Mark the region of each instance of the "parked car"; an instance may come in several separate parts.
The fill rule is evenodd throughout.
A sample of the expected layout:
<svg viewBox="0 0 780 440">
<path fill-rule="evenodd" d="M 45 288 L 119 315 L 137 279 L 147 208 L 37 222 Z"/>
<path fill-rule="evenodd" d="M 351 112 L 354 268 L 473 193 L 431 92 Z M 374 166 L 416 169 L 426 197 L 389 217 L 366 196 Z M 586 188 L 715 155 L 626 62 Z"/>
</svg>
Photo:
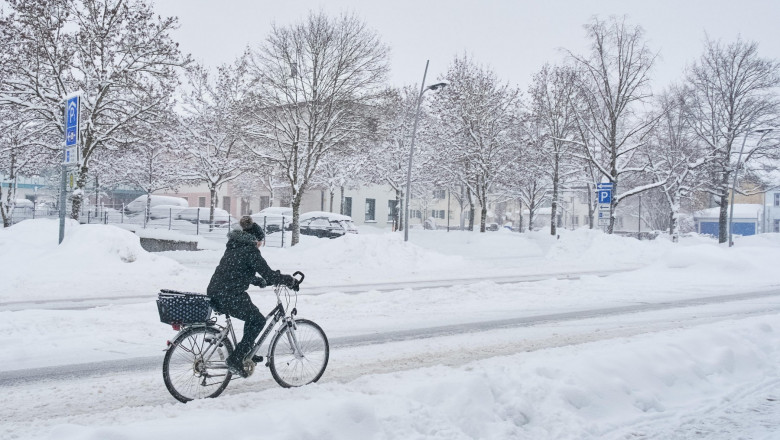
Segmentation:
<svg viewBox="0 0 780 440">
<path fill-rule="evenodd" d="M 150 209 L 160 205 L 169 205 L 178 206 L 182 208 L 187 208 L 189 205 L 186 199 L 179 197 L 152 195 L 150 196 Z M 142 195 L 125 205 L 125 210 L 129 213 L 142 213 L 146 209 L 147 203 L 147 195 Z"/>
<path fill-rule="evenodd" d="M 292 222 L 292 208 L 288 207 L 268 207 L 251 216 L 258 225 L 265 228 L 265 232 L 268 234 L 281 231 L 283 226 L 288 231 Z"/>
<path fill-rule="evenodd" d="M 301 214 L 299 220 L 301 234 L 314 236 L 322 238 L 335 238 L 340 237 L 348 233 L 357 234 L 359 230 L 350 217 L 334 213 L 319 211 L 314 211 Z"/>
<path fill-rule="evenodd" d="M 152 206 L 150 210 L 150 219 L 176 218 L 181 211 L 186 208 L 178 205 L 158 205 L 156 206 Z M 201 209 L 207 209 L 206 207 Z"/>
<path fill-rule="evenodd" d="M 485 228 L 487 232 L 488 231 L 498 231 L 499 229 L 499 225 L 496 223 L 488 223 Z"/>
<path fill-rule="evenodd" d="M 208 224 L 210 216 L 210 207 L 189 207 L 181 210 L 176 217 L 177 219 L 189 221 L 193 223 L 199 222 Z M 220 208 L 214 208 L 214 224 L 219 225 L 231 223 L 235 223 L 237 220 L 231 218 L 230 214 L 225 210 Z"/>
</svg>

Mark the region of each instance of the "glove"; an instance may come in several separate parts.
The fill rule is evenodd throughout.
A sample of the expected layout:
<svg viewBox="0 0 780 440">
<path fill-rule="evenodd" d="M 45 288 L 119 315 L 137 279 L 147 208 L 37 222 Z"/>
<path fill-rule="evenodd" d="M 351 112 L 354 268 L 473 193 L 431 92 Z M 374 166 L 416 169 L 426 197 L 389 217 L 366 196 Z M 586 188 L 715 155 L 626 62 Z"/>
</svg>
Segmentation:
<svg viewBox="0 0 780 440">
<path fill-rule="evenodd" d="M 279 284 L 283 285 L 297 292 L 299 289 L 299 285 L 298 280 L 295 279 L 295 278 L 290 275 L 281 275 L 280 279 Z"/>
<path fill-rule="evenodd" d="M 254 282 L 253 280 L 252 284 L 257 286 L 261 288 L 264 288 L 268 285 L 265 279 L 260 277 L 258 277 L 256 276 Z"/>
</svg>

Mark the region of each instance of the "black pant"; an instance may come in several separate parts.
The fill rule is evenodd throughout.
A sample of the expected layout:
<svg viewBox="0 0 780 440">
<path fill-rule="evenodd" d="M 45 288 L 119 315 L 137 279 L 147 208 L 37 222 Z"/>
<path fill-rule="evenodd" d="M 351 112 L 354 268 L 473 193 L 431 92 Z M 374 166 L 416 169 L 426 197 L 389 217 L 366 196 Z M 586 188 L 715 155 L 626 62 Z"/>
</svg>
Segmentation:
<svg viewBox="0 0 780 440">
<path fill-rule="evenodd" d="M 240 320 L 244 321 L 244 326 L 243 337 L 236 347 L 233 356 L 239 360 L 243 360 L 251 349 L 255 340 L 263 329 L 266 319 L 256 306 L 252 302 L 247 292 L 230 294 L 220 294 L 211 296 L 211 303 L 214 309 L 219 312 Z"/>
</svg>

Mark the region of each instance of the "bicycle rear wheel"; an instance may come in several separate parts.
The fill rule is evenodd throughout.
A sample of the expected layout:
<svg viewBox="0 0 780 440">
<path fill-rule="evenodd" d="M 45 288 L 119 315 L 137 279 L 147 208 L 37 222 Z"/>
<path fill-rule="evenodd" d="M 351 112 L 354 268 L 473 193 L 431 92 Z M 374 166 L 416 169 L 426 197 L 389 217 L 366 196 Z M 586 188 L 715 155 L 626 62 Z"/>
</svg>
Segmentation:
<svg viewBox="0 0 780 440">
<path fill-rule="evenodd" d="M 174 340 L 166 353 L 163 363 L 163 376 L 166 387 L 173 397 L 180 401 L 185 403 L 191 400 L 216 397 L 222 393 L 231 380 L 231 374 L 226 363 L 226 358 L 234 351 L 231 342 L 226 338 L 217 344 L 219 332 L 215 327 L 196 327 L 184 331 Z"/>
<path fill-rule="evenodd" d="M 281 386 L 286 388 L 300 386 L 315 382 L 320 379 L 327 366 L 329 355 L 329 344 L 326 336 L 322 329 L 314 322 L 303 319 L 295 319 L 296 327 L 286 326 L 272 339 L 269 360 L 270 370 L 275 381 Z M 300 350 L 296 350 L 296 345 Z"/>
</svg>

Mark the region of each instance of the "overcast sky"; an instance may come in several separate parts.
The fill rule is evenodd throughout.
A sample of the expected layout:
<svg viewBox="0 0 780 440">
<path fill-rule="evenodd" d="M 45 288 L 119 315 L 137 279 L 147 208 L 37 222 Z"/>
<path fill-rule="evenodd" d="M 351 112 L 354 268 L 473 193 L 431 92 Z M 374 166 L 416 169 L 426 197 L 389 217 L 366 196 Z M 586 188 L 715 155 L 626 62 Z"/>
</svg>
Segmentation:
<svg viewBox="0 0 780 440">
<path fill-rule="evenodd" d="M 176 36 L 184 51 L 192 54 L 197 61 L 210 66 L 232 62 L 247 45 L 258 45 L 268 35 L 271 23 L 285 25 L 300 21 L 311 10 L 323 10 L 329 13 L 354 12 L 376 31 L 391 49 L 390 83 L 397 86 L 421 82 L 426 59 L 430 59 L 429 77 L 431 81 L 446 71 L 448 65 L 456 54 L 468 53 L 478 62 L 489 66 L 502 78 L 525 89 L 534 73 L 546 62 L 562 60 L 564 48 L 581 53 L 586 49 L 583 26 L 592 16 L 627 15 L 630 23 L 642 25 L 650 48 L 661 55 L 655 71 L 656 85 L 663 85 L 681 78 L 684 67 L 700 55 L 706 31 L 711 38 L 732 41 L 738 36 L 760 42 L 759 52 L 762 56 L 780 59 L 780 0 L 575 0 L 543 1 L 387 0 L 382 2 L 367 0 L 316 1 L 312 0 L 261 1 L 251 0 L 156 0 L 156 9 L 160 14 L 178 16 L 181 24 Z"/>
</svg>

